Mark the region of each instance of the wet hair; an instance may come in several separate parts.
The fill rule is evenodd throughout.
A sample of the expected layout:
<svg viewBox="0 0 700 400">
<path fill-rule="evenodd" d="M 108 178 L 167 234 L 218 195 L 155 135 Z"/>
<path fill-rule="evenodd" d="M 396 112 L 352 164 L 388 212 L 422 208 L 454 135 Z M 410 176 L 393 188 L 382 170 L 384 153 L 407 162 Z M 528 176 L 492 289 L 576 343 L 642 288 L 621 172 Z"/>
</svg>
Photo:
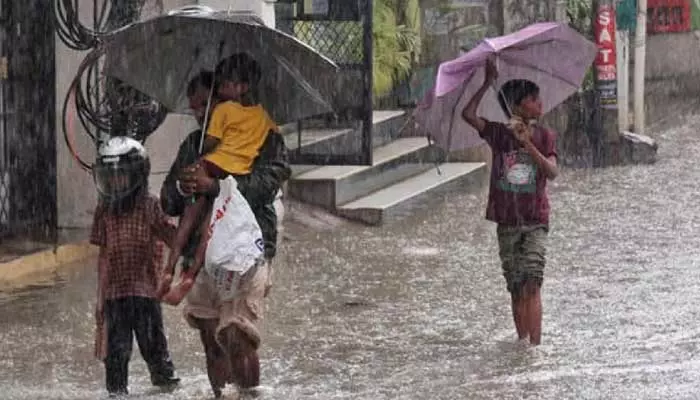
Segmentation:
<svg viewBox="0 0 700 400">
<path fill-rule="evenodd" d="M 210 71 L 201 71 L 198 75 L 193 78 L 188 84 L 187 89 L 187 96 L 189 97 L 193 96 L 200 87 L 205 88 L 208 90 L 211 88 L 214 83 L 214 73 Z"/>
<path fill-rule="evenodd" d="M 501 107 L 508 117 L 512 117 L 510 110 L 511 110 L 516 106 L 520 105 L 523 100 L 529 96 L 533 95 L 537 96 L 540 92 L 540 87 L 531 81 L 522 79 L 516 79 L 514 80 L 510 80 L 503 84 L 498 93 L 498 100 Z"/>
<path fill-rule="evenodd" d="M 238 83 L 249 84 L 249 92 L 252 97 L 257 100 L 257 89 L 262 76 L 262 71 L 258 62 L 251 56 L 247 53 L 236 53 L 221 61 L 217 66 L 215 70 L 215 74 L 218 84 L 225 81 L 232 81 Z"/>
</svg>

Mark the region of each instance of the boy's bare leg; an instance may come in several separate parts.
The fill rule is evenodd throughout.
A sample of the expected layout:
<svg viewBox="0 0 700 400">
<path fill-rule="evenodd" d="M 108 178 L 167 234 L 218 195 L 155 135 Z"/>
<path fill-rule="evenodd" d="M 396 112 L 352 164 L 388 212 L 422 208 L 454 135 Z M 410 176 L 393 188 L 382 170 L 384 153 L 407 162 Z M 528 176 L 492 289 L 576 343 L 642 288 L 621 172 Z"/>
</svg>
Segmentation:
<svg viewBox="0 0 700 400">
<path fill-rule="evenodd" d="M 231 368 L 230 361 L 227 355 L 216 341 L 216 330 L 218 323 L 218 319 L 198 319 L 197 324 L 200 331 L 200 337 L 205 351 L 207 371 L 212 390 L 216 398 L 220 398 L 222 394 L 222 390 L 228 382 L 232 381 L 231 374 Z"/>
<path fill-rule="evenodd" d="M 204 213 L 210 201 L 206 196 L 199 196 L 194 203 L 186 205 L 185 209 L 179 223 L 170 251 L 168 261 L 164 270 L 164 275 L 158 290 L 157 295 L 160 299 L 167 293 L 178 261 L 186 244 L 194 230 L 201 225 L 201 220 L 200 216 Z"/>
<path fill-rule="evenodd" d="M 533 345 L 539 345 L 541 341 L 542 313 L 541 294 L 540 287 L 534 282 L 527 282 L 524 289 L 527 295 L 526 306 L 527 310 L 526 313 L 528 333 L 530 338 L 530 343 Z"/>
<path fill-rule="evenodd" d="M 235 383 L 242 389 L 249 389 L 258 386 L 260 381 L 260 366 L 259 359 L 256 348 L 245 333 L 233 326 L 229 326 L 222 331 L 221 335 L 232 366 L 232 376 Z"/>
<path fill-rule="evenodd" d="M 169 292 L 163 297 L 163 301 L 171 305 L 178 305 L 185 297 L 194 285 L 196 277 L 205 261 L 205 255 L 209 237 L 209 228 L 212 211 L 212 204 L 209 200 L 203 204 L 207 207 L 205 216 L 202 219 L 199 227 L 200 231 L 200 240 L 196 249 L 193 262 L 186 271 L 183 271 L 181 281 L 174 287 L 170 288 Z"/>
<path fill-rule="evenodd" d="M 512 304 L 512 309 L 513 317 L 519 340 L 523 340 L 528 338 L 529 331 L 526 318 L 527 314 L 527 307 L 526 309 L 527 302 L 522 289 L 511 294 Z"/>
</svg>

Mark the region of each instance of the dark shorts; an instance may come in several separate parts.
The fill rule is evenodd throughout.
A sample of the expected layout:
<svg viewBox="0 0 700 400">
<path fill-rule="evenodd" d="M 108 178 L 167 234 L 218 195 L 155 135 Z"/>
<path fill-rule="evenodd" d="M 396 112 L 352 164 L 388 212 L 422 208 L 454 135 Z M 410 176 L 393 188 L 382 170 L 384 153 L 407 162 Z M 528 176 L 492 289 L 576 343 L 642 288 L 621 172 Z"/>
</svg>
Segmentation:
<svg viewBox="0 0 700 400">
<path fill-rule="evenodd" d="M 220 179 L 218 180 L 224 179 L 230 175 L 229 173 L 221 168 L 217 165 L 205 159 L 201 159 L 200 163 L 204 168 L 208 175 L 213 178 Z"/>
<path fill-rule="evenodd" d="M 499 253 L 502 264 L 503 274 L 507 284 L 508 291 L 517 294 L 526 282 L 533 282 L 542 287 L 546 256 L 546 246 L 548 231 L 547 226 L 515 227 L 511 227 L 499 225 L 497 231 L 499 246 Z"/>
</svg>

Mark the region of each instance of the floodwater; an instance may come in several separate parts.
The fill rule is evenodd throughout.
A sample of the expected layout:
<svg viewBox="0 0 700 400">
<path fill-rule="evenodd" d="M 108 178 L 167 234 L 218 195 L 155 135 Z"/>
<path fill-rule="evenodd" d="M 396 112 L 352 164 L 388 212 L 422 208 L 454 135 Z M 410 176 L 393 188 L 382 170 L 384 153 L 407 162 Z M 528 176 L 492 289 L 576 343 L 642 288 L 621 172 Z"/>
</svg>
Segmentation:
<svg viewBox="0 0 700 400">
<path fill-rule="evenodd" d="M 494 227 L 483 220 L 484 196 L 452 193 L 435 200 L 431 212 L 419 213 L 407 220 L 380 228 L 348 227 L 331 232 L 304 232 L 291 224 L 286 231 L 295 239 L 285 242 L 275 270 L 276 285 L 269 301 L 262 358 L 263 378 L 259 399 L 691 399 L 700 391 L 700 213 L 699 118 L 695 116 L 682 127 L 655 135 L 661 147 L 657 165 L 590 170 L 568 171 L 550 186 L 554 210 L 544 291 L 544 344 L 534 349 L 517 343 L 510 316 L 509 299 L 499 270 Z M 0 399 L 92 399 L 104 397 L 102 365 L 91 358 L 95 283 L 94 261 L 68 270 L 52 284 L 3 295 L 0 301 Z M 172 393 L 162 394 L 150 387 L 144 363 L 136 352 L 132 358 L 130 387 L 133 398 L 161 399 L 206 399 L 211 397 L 197 334 L 184 323 L 178 309 L 167 308 L 166 324 L 173 356 L 184 384 Z"/>
</svg>

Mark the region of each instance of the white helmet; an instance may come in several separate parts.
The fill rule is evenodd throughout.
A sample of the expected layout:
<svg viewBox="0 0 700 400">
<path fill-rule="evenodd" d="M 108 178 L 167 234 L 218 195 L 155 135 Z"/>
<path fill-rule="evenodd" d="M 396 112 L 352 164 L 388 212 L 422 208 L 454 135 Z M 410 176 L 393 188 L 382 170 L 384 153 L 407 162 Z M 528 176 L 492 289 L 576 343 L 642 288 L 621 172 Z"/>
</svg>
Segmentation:
<svg viewBox="0 0 700 400">
<path fill-rule="evenodd" d="M 93 168 L 93 176 L 101 201 L 112 211 L 119 213 L 131 210 L 139 197 L 148 187 L 148 177 L 150 173 L 150 161 L 145 147 L 137 140 L 127 137 L 113 137 L 99 146 L 97 160 Z"/>
</svg>

